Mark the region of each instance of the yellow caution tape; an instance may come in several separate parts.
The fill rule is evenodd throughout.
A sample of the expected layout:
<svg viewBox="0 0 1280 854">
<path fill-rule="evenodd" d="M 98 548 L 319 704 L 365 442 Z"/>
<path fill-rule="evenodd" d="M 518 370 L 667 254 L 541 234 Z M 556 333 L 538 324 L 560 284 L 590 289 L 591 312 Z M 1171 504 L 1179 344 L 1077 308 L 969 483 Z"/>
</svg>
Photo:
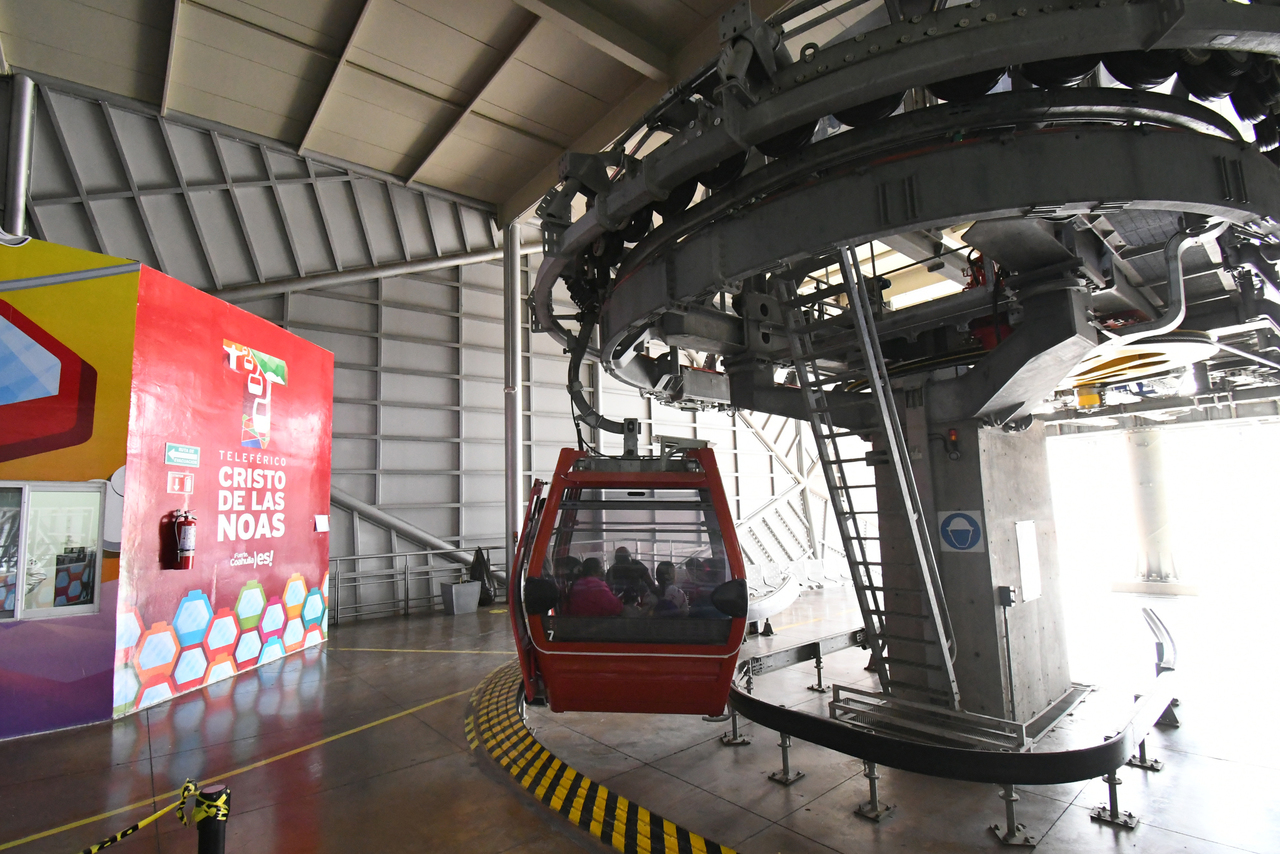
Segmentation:
<svg viewBox="0 0 1280 854">
<path fill-rule="evenodd" d="M 188 824 L 183 812 L 186 799 L 197 792 L 197 784 L 188 778 L 181 789 L 179 795 L 179 800 L 123 830 L 106 838 L 99 842 L 84 849 L 80 854 L 94 854 L 121 841 L 137 832 L 142 828 L 154 822 L 167 813 L 176 809 L 184 824 Z M 200 806 L 198 805 L 192 820 L 200 820 Z M 228 790 L 224 789 L 223 794 L 224 802 Z"/>
<path fill-rule="evenodd" d="M 190 820 L 186 817 L 184 804 L 185 800 L 178 806 L 177 815 L 184 825 L 197 824 L 206 818 L 212 818 L 219 821 L 226 821 L 229 815 L 229 800 L 230 790 L 223 786 L 221 792 L 211 798 L 202 792 L 197 794 L 195 806 Z"/>
</svg>

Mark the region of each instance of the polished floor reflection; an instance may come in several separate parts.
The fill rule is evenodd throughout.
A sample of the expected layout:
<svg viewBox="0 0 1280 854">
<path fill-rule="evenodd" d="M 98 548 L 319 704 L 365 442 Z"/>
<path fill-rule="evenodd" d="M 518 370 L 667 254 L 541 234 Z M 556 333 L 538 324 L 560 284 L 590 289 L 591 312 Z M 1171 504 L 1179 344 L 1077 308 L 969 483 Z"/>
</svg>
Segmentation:
<svg viewBox="0 0 1280 854">
<path fill-rule="evenodd" d="M 184 779 L 222 779 L 233 792 L 228 852 L 553 852 L 602 849 L 574 832 L 467 748 L 462 722 L 468 694 L 487 673 L 511 659 L 509 625 L 501 607 L 470 616 L 395 618 L 338 627 L 325 644 L 111 724 L 0 743 L 0 845 L 61 827 L 61 831 L 10 849 L 21 853 L 77 851 L 165 805 Z M 899 810 L 883 825 L 868 824 L 851 814 L 867 793 L 859 761 L 796 741 L 790 761 L 807 776 L 787 789 L 767 780 L 781 765 L 776 733 L 745 724 L 750 746 L 726 748 L 718 740 L 726 725 L 677 716 L 562 714 L 531 708 L 528 721 L 551 752 L 610 789 L 710 839 L 748 853 L 1000 850 L 985 828 L 1004 819 L 994 786 L 948 782 L 882 768 L 882 795 Z M 1163 600 L 1156 604 L 1181 644 L 1183 727 L 1153 735 L 1150 752 L 1167 763 L 1159 774 L 1122 768 L 1121 806 L 1143 819 L 1137 831 L 1120 831 L 1090 822 L 1088 809 L 1106 798 L 1101 781 L 1022 789 L 1019 818 L 1042 837 L 1041 852 L 1280 852 L 1280 800 L 1275 797 L 1280 748 L 1263 730 L 1277 691 L 1258 676 L 1258 660 L 1238 641 L 1245 622 L 1265 634 L 1265 624 L 1239 620 L 1241 606 L 1224 592 L 1221 599 Z M 1090 605 L 1091 622 L 1072 627 L 1107 652 L 1072 662 L 1078 677 L 1104 685 L 1054 736 L 1067 742 L 1095 737 L 1126 701 L 1126 686 L 1149 670 L 1153 649 L 1137 614 L 1138 597 L 1115 597 Z M 776 637 L 751 640 L 744 654 L 798 643 L 857 624 L 856 604 L 847 590 L 809 591 L 775 620 Z M 195 834 L 169 815 L 113 849 L 128 852 L 194 852 Z M 809 692 L 813 668 L 802 666 L 758 680 L 759 690 L 778 702 L 820 710 L 827 698 Z M 826 681 L 870 685 L 863 651 L 852 650 L 827 657 Z"/>
<path fill-rule="evenodd" d="M 383 620 L 337 627 L 326 643 L 116 722 L 0 743 L 0 849 L 9 842 L 133 805 L 139 806 L 13 848 L 22 853 L 78 851 L 174 800 L 165 796 L 189 777 L 203 781 L 224 775 L 233 797 L 227 851 L 260 854 L 292 852 L 555 852 L 578 849 L 549 816 L 469 751 L 463 731 L 464 706 L 473 687 L 490 671 L 513 657 L 506 611 L 495 607 L 475 615 Z M 112 849 L 123 852 L 195 852 L 195 834 L 170 814 Z"/>
</svg>

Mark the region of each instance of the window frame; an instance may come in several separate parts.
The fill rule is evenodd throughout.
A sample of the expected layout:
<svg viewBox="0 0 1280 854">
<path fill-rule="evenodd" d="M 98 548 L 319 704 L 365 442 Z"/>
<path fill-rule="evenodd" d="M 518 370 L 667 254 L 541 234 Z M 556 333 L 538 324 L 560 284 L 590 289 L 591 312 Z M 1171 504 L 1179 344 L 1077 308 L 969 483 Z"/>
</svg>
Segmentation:
<svg viewBox="0 0 1280 854">
<path fill-rule="evenodd" d="M 0 480 L 0 488 L 17 488 L 21 490 L 19 517 L 17 586 L 12 616 L 0 616 L 0 623 L 51 619 L 100 613 L 102 580 L 104 530 L 106 503 L 106 481 L 63 482 L 59 481 L 20 481 Z M 85 604 L 29 609 L 25 607 L 27 558 L 27 544 L 29 529 L 30 496 L 32 492 L 73 492 L 96 493 L 99 497 L 92 602 Z"/>
</svg>

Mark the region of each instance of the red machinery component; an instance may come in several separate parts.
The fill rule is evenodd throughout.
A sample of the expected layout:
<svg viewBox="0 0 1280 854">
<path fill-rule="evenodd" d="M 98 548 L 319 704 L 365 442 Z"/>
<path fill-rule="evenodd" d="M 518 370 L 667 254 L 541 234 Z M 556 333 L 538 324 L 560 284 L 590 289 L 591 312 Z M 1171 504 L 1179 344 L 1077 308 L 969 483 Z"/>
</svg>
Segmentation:
<svg viewBox="0 0 1280 854">
<path fill-rule="evenodd" d="M 194 564 L 197 521 L 194 513 L 187 510 L 177 510 L 174 514 L 174 531 L 177 550 L 177 560 L 174 568 L 184 570 L 193 568 Z"/>
<path fill-rule="evenodd" d="M 600 457 L 564 448 L 544 500 L 536 484 L 515 558 L 510 610 L 529 701 L 544 699 L 554 711 L 595 711 L 696 714 L 722 714 L 745 628 L 748 598 L 745 571 L 728 504 L 712 450 L 703 448 L 650 457 Z"/>
</svg>

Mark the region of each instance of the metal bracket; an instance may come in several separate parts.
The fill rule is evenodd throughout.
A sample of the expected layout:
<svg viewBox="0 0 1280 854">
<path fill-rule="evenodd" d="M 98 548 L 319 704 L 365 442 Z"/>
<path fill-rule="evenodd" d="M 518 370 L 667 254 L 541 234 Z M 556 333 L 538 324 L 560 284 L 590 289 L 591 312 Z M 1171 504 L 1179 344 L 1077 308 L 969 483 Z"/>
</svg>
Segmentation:
<svg viewBox="0 0 1280 854">
<path fill-rule="evenodd" d="M 855 809 L 855 814 L 861 817 L 877 823 L 889 817 L 896 809 L 896 805 L 883 804 L 878 797 L 878 787 L 877 782 L 882 776 L 878 774 L 876 763 L 864 760 L 864 776 L 868 779 L 869 791 L 869 798 Z"/>
<path fill-rule="evenodd" d="M 1127 766 L 1140 768 L 1146 770 L 1156 772 L 1161 771 L 1164 765 L 1160 760 L 1147 758 L 1145 739 L 1139 743 L 1139 750 L 1138 754 L 1130 757 L 1125 763 Z"/>
<path fill-rule="evenodd" d="M 1109 784 L 1109 802 L 1093 808 L 1090 813 L 1091 820 L 1126 829 L 1136 828 L 1140 821 L 1138 817 L 1131 812 L 1120 810 L 1118 806 L 1118 795 L 1117 788 L 1122 782 L 1114 770 L 1102 779 Z"/>
<path fill-rule="evenodd" d="M 1039 838 L 1025 833 L 1027 826 L 1017 823 L 1015 805 L 1019 798 L 1013 784 L 1004 784 L 999 797 L 1006 802 L 1006 829 L 1002 831 L 1001 826 L 997 824 L 989 826 L 991 831 L 1004 846 L 1035 847 Z"/>
<path fill-rule="evenodd" d="M 735 710 L 730 713 L 729 719 L 731 723 L 731 731 L 721 735 L 720 740 L 723 745 L 735 747 L 749 745 L 752 740 L 740 734 L 739 729 L 737 712 Z"/>
<path fill-rule="evenodd" d="M 781 749 L 783 766 L 781 770 L 769 774 L 769 779 L 784 786 L 789 786 L 805 776 L 804 772 L 791 770 L 789 760 L 790 736 L 785 733 L 780 733 L 780 741 L 778 745 Z"/>
</svg>

